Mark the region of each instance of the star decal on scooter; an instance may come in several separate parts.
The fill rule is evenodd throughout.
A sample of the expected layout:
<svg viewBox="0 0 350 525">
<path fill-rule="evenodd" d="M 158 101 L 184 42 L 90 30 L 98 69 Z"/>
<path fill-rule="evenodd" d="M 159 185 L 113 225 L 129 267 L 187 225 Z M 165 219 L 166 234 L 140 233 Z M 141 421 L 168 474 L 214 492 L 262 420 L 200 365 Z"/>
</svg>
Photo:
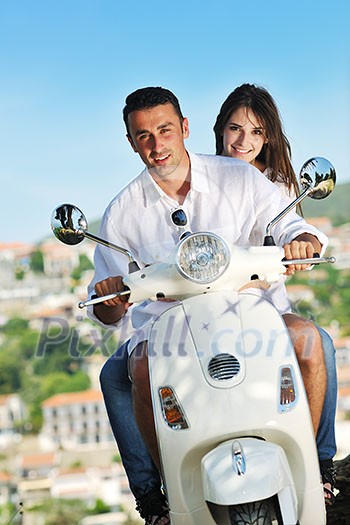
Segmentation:
<svg viewBox="0 0 350 525">
<path fill-rule="evenodd" d="M 256 302 L 251 305 L 249 309 L 253 309 L 258 305 L 263 304 L 267 302 L 270 302 L 267 298 L 262 295 L 258 295 L 260 296 L 256 296 Z"/>
<path fill-rule="evenodd" d="M 206 323 L 202 321 L 202 324 L 201 331 L 208 331 L 209 329 L 209 325 L 210 325 L 209 321 L 208 323 Z"/>
<path fill-rule="evenodd" d="M 228 313 L 232 313 L 237 316 L 239 316 L 239 301 L 234 302 L 234 303 L 226 299 L 227 307 L 224 311 L 222 315 L 224 315 Z"/>
<path fill-rule="evenodd" d="M 265 293 L 260 294 L 262 295 L 251 294 L 251 295 L 255 295 L 256 299 L 256 302 L 254 302 L 250 305 L 249 309 L 251 310 L 262 304 L 264 304 L 268 303 L 273 305 L 273 303 L 270 298 L 266 297 Z"/>
</svg>

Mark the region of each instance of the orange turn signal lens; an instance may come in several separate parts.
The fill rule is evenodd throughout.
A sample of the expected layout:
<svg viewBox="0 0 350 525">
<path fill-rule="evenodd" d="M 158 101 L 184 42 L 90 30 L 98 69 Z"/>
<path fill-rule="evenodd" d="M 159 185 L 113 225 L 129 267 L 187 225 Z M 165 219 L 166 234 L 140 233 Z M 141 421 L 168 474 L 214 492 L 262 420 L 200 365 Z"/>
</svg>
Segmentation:
<svg viewBox="0 0 350 525">
<path fill-rule="evenodd" d="M 189 428 L 184 412 L 179 402 L 173 389 L 169 386 L 159 387 L 159 394 L 162 412 L 164 419 L 168 426 L 175 430 L 181 430 Z"/>
</svg>

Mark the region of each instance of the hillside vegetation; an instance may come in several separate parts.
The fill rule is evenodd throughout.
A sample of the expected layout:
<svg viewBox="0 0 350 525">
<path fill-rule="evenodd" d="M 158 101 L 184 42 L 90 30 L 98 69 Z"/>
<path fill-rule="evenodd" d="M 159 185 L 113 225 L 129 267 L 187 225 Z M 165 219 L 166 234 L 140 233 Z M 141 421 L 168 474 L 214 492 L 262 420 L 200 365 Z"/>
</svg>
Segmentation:
<svg viewBox="0 0 350 525">
<path fill-rule="evenodd" d="M 350 207 L 349 203 L 350 199 L 350 183 L 337 184 L 332 194 L 323 200 L 314 200 L 310 198 L 307 198 L 303 201 L 302 206 L 305 217 L 313 217 L 326 216 L 330 218 L 334 226 L 338 226 L 342 224 L 350 222 Z"/>
</svg>

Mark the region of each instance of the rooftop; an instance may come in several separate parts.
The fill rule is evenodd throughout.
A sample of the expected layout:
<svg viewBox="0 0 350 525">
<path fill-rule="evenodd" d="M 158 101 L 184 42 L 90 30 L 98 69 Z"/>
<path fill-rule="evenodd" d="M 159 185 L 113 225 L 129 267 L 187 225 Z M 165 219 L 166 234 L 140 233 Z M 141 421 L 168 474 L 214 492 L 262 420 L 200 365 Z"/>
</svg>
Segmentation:
<svg viewBox="0 0 350 525">
<path fill-rule="evenodd" d="M 98 390 L 91 389 L 84 391 L 58 394 L 51 397 L 46 400 L 41 405 L 46 408 L 49 407 L 55 407 L 76 404 L 99 402 L 103 400 L 102 393 Z"/>
</svg>

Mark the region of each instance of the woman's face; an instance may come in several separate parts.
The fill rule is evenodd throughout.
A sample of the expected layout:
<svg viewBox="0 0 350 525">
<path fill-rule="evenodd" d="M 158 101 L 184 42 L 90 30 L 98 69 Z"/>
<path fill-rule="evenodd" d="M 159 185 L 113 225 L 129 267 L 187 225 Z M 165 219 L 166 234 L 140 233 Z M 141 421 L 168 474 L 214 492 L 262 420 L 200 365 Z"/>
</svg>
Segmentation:
<svg viewBox="0 0 350 525">
<path fill-rule="evenodd" d="M 223 131 L 223 155 L 240 159 L 253 164 L 255 159 L 262 150 L 263 145 L 267 142 L 265 129 L 261 125 L 259 121 L 251 110 L 245 107 L 241 107 L 233 112 L 228 119 Z"/>
</svg>

